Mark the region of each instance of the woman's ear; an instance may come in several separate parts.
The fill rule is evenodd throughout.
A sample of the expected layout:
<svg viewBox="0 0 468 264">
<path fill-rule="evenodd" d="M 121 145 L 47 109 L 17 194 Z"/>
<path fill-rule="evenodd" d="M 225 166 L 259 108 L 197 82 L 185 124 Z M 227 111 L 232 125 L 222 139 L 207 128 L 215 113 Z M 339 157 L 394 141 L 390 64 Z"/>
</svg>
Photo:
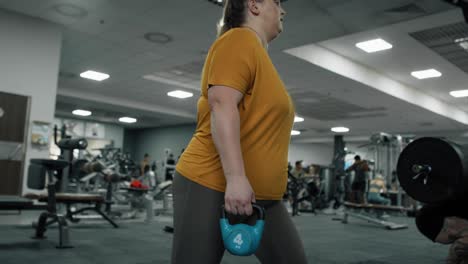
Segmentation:
<svg viewBox="0 0 468 264">
<path fill-rule="evenodd" d="M 256 16 L 260 14 L 260 10 L 258 6 L 257 0 L 247 0 L 247 8 L 249 12 Z"/>
</svg>

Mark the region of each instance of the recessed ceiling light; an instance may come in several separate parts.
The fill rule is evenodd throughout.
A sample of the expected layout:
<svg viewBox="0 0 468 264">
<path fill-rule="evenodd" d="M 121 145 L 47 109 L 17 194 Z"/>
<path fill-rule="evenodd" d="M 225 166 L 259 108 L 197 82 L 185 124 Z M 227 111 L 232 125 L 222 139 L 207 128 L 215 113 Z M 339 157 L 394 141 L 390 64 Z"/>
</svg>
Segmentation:
<svg viewBox="0 0 468 264">
<path fill-rule="evenodd" d="M 144 38 L 148 41 L 159 44 L 164 44 L 168 43 L 172 41 L 172 37 L 167 34 L 159 32 L 149 32 L 144 34 Z"/>
<path fill-rule="evenodd" d="M 335 127 L 331 128 L 332 133 L 333 132 L 340 133 L 344 133 L 349 132 L 349 128 L 343 127 Z"/>
<path fill-rule="evenodd" d="M 458 90 L 454 91 L 452 91 L 451 90 L 450 95 L 457 98 L 464 97 L 468 97 L 468 90 Z"/>
<path fill-rule="evenodd" d="M 294 121 L 295 122 L 303 122 L 304 120 L 304 118 L 297 116 L 295 116 Z"/>
<path fill-rule="evenodd" d="M 168 92 L 167 95 L 169 96 L 178 98 L 183 99 L 188 98 L 193 96 L 193 93 L 191 93 L 179 90 L 175 90 L 175 91 Z"/>
<path fill-rule="evenodd" d="M 90 79 L 97 81 L 101 81 L 109 78 L 110 76 L 107 74 L 94 71 L 90 70 L 89 70 L 80 74 L 80 77 Z"/>
<path fill-rule="evenodd" d="M 410 74 L 417 79 L 422 79 L 433 78 L 442 76 L 442 73 L 434 69 L 427 69 L 429 70 L 415 71 Z"/>
<path fill-rule="evenodd" d="M 301 133 L 301 132 L 297 130 L 291 130 L 291 135 L 293 136 L 302 134 Z"/>
<path fill-rule="evenodd" d="M 73 115 L 84 116 L 89 116 L 93 113 L 91 111 L 79 109 L 77 109 L 73 111 L 72 112 Z"/>
<path fill-rule="evenodd" d="M 384 50 L 391 49 L 393 46 L 389 43 L 382 39 L 378 38 L 379 39 L 375 39 L 367 41 L 357 43 L 356 46 L 357 47 L 362 50 L 363 50 L 368 53 L 371 53 Z"/>
<path fill-rule="evenodd" d="M 82 18 L 86 16 L 87 16 L 88 12 L 83 8 L 72 4 L 57 4 L 52 7 L 57 13 L 58 13 L 64 16 L 76 18 Z"/>
<path fill-rule="evenodd" d="M 118 119 L 120 120 L 119 121 L 123 123 L 133 123 L 137 122 L 137 119 L 136 118 L 128 117 L 122 117 Z"/>
</svg>

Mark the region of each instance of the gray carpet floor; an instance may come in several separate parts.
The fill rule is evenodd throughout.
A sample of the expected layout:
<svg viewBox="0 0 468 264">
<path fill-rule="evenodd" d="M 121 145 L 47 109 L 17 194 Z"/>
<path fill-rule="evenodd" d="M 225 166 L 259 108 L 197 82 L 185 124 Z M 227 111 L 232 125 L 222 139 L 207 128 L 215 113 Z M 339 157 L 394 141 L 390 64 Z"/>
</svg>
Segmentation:
<svg viewBox="0 0 468 264">
<path fill-rule="evenodd" d="M 121 228 L 115 229 L 106 223 L 80 223 L 71 225 L 70 236 L 74 249 L 59 250 L 55 248 L 58 230 L 52 227 L 47 232 L 48 239 L 38 241 L 30 238 L 34 232 L 30 225 L 25 225 L 24 222 L 4 223 L 0 214 L 0 264 L 25 264 L 29 263 L 40 264 L 101 264 L 105 263 L 120 264 L 132 264 L 169 263 L 170 258 L 172 235 L 162 231 L 163 227 L 168 223 L 168 219 L 157 219 L 148 225 L 140 221 L 128 222 L 121 222 Z M 408 223 L 409 229 L 390 231 L 358 219 L 350 219 L 350 223 L 345 225 L 338 221 L 332 221 L 332 216 L 326 215 L 317 215 L 303 214 L 294 219 L 304 243 L 309 263 L 330 264 L 334 263 L 345 264 L 369 264 L 410 263 L 443 264 L 448 251 L 448 247 L 432 243 L 419 234 L 414 225 L 414 219 L 404 217 L 392 218 L 393 222 Z M 226 253 L 221 263 L 259 263 L 255 257 L 237 257 Z"/>
</svg>

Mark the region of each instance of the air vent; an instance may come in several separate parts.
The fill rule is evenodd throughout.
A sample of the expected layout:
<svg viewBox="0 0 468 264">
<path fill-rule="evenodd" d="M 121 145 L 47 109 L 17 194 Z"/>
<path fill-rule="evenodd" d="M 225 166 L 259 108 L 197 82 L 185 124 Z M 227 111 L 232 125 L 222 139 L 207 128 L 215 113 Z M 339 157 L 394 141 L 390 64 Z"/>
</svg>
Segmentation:
<svg viewBox="0 0 468 264">
<path fill-rule="evenodd" d="M 459 23 L 451 24 L 440 27 L 433 28 L 417 32 L 410 33 L 410 36 L 417 40 L 424 45 L 431 49 L 462 70 L 468 73 L 468 53 L 466 49 L 468 45 L 468 25 L 462 22 Z"/>
<path fill-rule="evenodd" d="M 342 120 L 377 117 L 387 116 L 385 107 L 372 107 L 366 108 L 359 105 L 352 104 L 342 100 L 305 89 L 296 89 L 290 93 L 295 103 L 298 113 L 313 113 L 313 117 L 319 120 L 325 121 Z M 304 102 L 303 98 L 312 98 L 316 100 L 312 103 Z"/>
<path fill-rule="evenodd" d="M 426 13 L 424 10 L 417 5 L 413 3 L 391 9 L 389 9 L 384 12 L 393 13 L 405 13 L 418 14 L 422 14 Z"/>
<path fill-rule="evenodd" d="M 436 46 L 442 44 L 452 44 L 455 40 L 463 38 L 468 37 L 468 25 L 463 22 L 459 22 L 461 23 L 456 23 L 434 28 L 432 28 L 421 31 L 410 33 L 410 37 L 411 36 L 426 45 L 432 46 Z"/>
</svg>

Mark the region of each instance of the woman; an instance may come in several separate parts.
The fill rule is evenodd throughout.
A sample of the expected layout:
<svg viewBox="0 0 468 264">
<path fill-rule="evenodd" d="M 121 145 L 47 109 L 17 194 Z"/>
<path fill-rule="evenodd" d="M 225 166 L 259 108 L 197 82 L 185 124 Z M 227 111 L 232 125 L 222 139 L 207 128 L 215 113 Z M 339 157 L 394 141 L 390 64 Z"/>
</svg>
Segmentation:
<svg viewBox="0 0 468 264">
<path fill-rule="evenodd" d="M 384 178 L 382 174 L 378 173 L 377 173 L 374 179 L 371 180 L 370 183 L 367 199 L 368 203 L 375 204 L 391 205 L 391 200 L 382 196 L 381 194 L 383 193 L 387 193 L 386 183 Z"/>
<path fill-rule="evenodd" d="M 174 232 L 172 255 L 172 263 L 219 263 L 225 251 L 219 227 L 220 207 L 224 203 L 227 211 L 232 215 L 252 215 L 252 202 L 256 202 L 265 207 L 266 211 L 265 230 L 259 247 L 255 254 L 262 263 L 306 263 L 305 253 L 297 231 L 281 201 L 286 188 L 287 178 L 287 159 L 290 134 L 294 117 L 294 109 L 290 98 L 267 53 L 267 45 L 282 32 L 282 21 L 285 14 L 278 0 L 226 0 L 224 13 L 218 37 L 210 49 L 203 69 L 201 86 L 202 94 L 198 102 L 198 122 L 196 132 L 177 165 L 173 188 L 174 196 Z"/>
</svg>

